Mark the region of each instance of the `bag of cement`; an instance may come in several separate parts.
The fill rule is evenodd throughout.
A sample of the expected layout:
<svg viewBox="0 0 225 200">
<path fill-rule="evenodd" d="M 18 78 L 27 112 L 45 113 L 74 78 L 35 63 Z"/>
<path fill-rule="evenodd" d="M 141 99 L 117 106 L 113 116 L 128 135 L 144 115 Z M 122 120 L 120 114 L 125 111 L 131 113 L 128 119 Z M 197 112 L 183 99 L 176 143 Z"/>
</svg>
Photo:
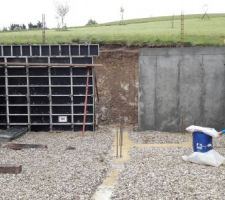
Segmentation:
<svg viewBox="0 0 225 200">
<path fill-rule="evenodd" d="M 186 128 L 187 131 L 192 133 L 197 131 L 202 132 L 212 137 L 218 137 L 220 136 L 219 132 L 218 132 L 213 128 L 203 127 L 192 125 Z"/>
<path fill-rule="evenodd" d="M 225 159 L 223 156 L 222 156 L 217 152 L 213 149 L 209 151 L 204 153 L 199 152 L 195 152 L 188 156 L 182 156 L 182 160 L 192 162 L 198 164 L 208 165 L 212 166 L 217 167 L 224 163 Z"/>
</svg>

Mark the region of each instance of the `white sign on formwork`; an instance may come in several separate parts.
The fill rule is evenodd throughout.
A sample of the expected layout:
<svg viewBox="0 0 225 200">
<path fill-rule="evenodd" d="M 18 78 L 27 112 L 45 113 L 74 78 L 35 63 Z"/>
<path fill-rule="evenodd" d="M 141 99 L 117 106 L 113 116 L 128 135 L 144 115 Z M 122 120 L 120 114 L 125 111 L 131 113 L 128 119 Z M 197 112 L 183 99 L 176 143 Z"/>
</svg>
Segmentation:
<svg viewBox="0 0 225 200">
<path fill-rule="evenodd" d="M 58 122 L 63 123 L 64 123 L 68 121 L 67 116 L 59 116 L 58 118 Z"/>
</svg>

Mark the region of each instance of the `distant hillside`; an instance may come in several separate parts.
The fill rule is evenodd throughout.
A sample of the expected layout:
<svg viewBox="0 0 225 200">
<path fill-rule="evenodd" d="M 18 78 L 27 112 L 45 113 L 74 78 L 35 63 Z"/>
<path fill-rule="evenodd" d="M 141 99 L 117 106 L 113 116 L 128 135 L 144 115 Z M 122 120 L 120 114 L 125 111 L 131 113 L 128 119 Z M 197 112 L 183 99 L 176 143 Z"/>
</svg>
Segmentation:
<svg viewBox="0 0 225 200">
<path fill-rule="evenodd" d="M 141 46 L 145 45 L 158 46 L 164 46 L 171 45 L 175 46 L 180 43 L 180 16 L 174 16 L 174 28 L 172 28 L 172 16 L 166 16 L 164 17 L 160 17 L 124 20 L 122 25 L 120 21 L 106 23 L 92 26 L 74 27 L 70 28 L 66 31 L 59 31 L 52 29 L 46 31 L 46 43 L 78 43 L 88 42 L 104 44 L 133 45 L 137 45 Z M 184 41 L 186 45 L 224 45 L 225 37 L 225 14 L 209 14 L 210 19 L 201 19 L 202 15 L 185 15 L 184 30 L 185 34 Z M 35 43 L 37 44 L 42 42 L 41 31 L 39 30 L 33 30 L 31 31 L 5 32 L 0 32 L 0 43 L 5 44 L 27 44 Z"/>
</svg>

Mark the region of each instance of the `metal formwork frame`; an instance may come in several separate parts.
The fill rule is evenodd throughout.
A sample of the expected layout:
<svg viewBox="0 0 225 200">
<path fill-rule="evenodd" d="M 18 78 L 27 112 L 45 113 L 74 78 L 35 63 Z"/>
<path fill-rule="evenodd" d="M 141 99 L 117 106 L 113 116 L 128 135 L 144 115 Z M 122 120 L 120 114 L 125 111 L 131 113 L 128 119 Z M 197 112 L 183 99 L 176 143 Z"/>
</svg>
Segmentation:
<svg viewBox="0 0 225 200">
<path fill-rule="evenodd" d="M 79 108 L 77 107 L 83 108 L 84 104 L 78 104 L 74 102 L 74 96 L 85 98 L 86 94 L 73 94 L 74 88 L 84 88 L 88 86 L 84 85 L 73 85 L 73 78 L 83 78 L 84 80 L 91 79 L 92 84 L 89 84 L 88 87 L 92 89 L 92 93 L 88 94 L 88 98 L 92 98 L 91 102 L 86 102 L 88 106 L 92 106 L 92 112 L 86 114 L 91 117 L 92 121 L 85 122 L 85 126 L 90 126 L 88 130 L 94 130 L 94 114 L 95 110 L 94 108 L 95 104 L 94 101 L 95 89 L 94 72 L 93 67 L 88 67 L 91 72 L 88 77 L 85 75 L 74 75 L 72 70 L 78 67 L 72 66 L 64 67 L 69 69 L 70 74 L 64 77 L 69 80 L 70 84 L 65 86 L 66 85 L 52 85 L 52 78 L 58 77 L 62 78 L 65 76 L 56 76 L 51 74 L 51 68 L 56 69 L 61 66 L 56 67 L 45 64 L 45 66 L 30 66 L 28 62 L 25 66 L 13 66 L 6 64 L 3 66 L 4 70 L 5 84 L 6 111 L 7 120 L 5 124 L 8 128 L 11 126 L 27 126 L 31 130 L 33 125 L 49 125 L 49 130 L 52 131 L 54 126 L 66 125 L 70 125 L 72 131 L 75 128 L 81 130 L 82 124 L 81 122 L 75 122 L 74 119 L 75 116 L 79 116 L 82 118 L 84 117 L 84 113 L 76 113 L 76 110 L 74 110 L 74 107 Z M 40 97 L 49 97 L 49 114 L 45 114 L 41 113 L 40 116 L 49 116 L 49 122 L 41 123 L 32 122 L 31 117 L 40 115 L 37 113 L 31 113 L 31 107 L 35 106 L 39 107 L 47 105 L 40 104 L 36 104 L 31 106 L 31 96 Z M 48 78 L 48 85 L 36 85 L 37 88 L 48 88 L 49 90 L 48 95 L 41 94 L 39 95 L 34 95 L 30 93 L 30 88 L 36 88 L 29 81 L 33 78 Z M 56 96 L 63 97 L 68 96 L 72 99 L 70 104 L 57 104 L 52 102 L 52 97 Z M 41 68 L 47 68 L 48 74 L 47 76 L 35 76 L 29 74 L 30 69 L 37 68 Z M 62 106 L 66 106 L 71 108 L 71 113 L 67 114 L 63 113 L 53 113 L 52 106 L 58 107 Z M 61 94 L 55 96 L 52 92 L 52 87 L 57 88 L 70 88 L 70 93 L 67 95 Z M 9 85 L 8 81 L 12 78 L 17 78 L 26 78 L 26 85 Z M 59 115 L 65 116 L 63 115 L 70 116 L 70 122 L 63 123 L 53 122 L 53 117 L 56 116 L 61 116 Z M 22 104 L 17 104 L 9 103 L 9 97 L 11 96 L 15 98 L 24 97 L 27 99 L 27 102 Z M 13 87 L 23 88 L 26 90 L 26 94 L 9 94 L 9 88 Z M 9 106 L 25 108 L 27 109 L 26 113 L 9 113 Z M 21 68 L 25 70 L 26 74 L 22 75 L 9 75 L 8 70 L 11 69 L 18 69 Z M 10 120 L 10 116 L 27 117 L 27 120 L 22 122 L 13 122 Z"/>
<path fill-rule="evenodd" d="M 47 56 L 45 55 L 43 55 L 43 51 L 45 48 L 49 50 L 47 52 L 48 56 L 64 57 L 62 56 L 64 56 L 62 52 L 62 46 L 67 47 L 68 47 L 69 51 L 70 52 L 66 55 L 69 56 L 99 56 L 99 44 L 70 44 L 54 45 L 42 44 L 44 45 L 37 44 L 33 44 L 35 45 L 0 45 L 0 47 L 1 51 L 0 56 L 7 56 L 11 57 L 18 56 L 24 56 L 23 50 L 26 48 L 29 49 L 29 57 L 35 57 L 37 56 L 33 51 L 34 48 L 38 48 L 39 50 L 38 56 L 43 57 Z M 15 47 L 19 47 L 20 55 L 15 55 L 13 51 L 13 50 Z M 58 47 L 58 55 L 55 55 L 52 51 L 53 46 L 54 47 Z M 71 50 L 71 47 L 77 47 L 78 51 L 76 54 L 73 54 Z M 3 49 L 6 47 L 10 48 L 10 55 L 5 55 L 6 53 L 7 52 Z M 82 48 L 87 48 L 87 52 L 86 50 L 85 53 L 82 53 Z"/>
<path fill-rule="evenodd" d="M 93 44 L 73 44 L 51 45 L 45 44 L 43 45 L 0 45 L 0 68 L 2 68 L 0 76 L 4 85 L 0 85 L 0 89 L 4 87 L 0 95 L 1 100 L 0 109 L 3 109 L 0 113 L 1 120 L 0 127 L 23 126 L 27 126 L 30 131 L 36 126 L 46 126 L 51 132 L 61 126 L 70 127 L 70 130 L 82 130 L 82 125 L 85 125 L 85 130 L 94 130 L 95 116 L 95 78 L 94 67 L 103 65 L 93 64 L 93 56 L 99 56 L 99 45 Z M 37 75 L 29 72 L 36 68 L 43 69 L 47 73 Z M 84 70 L 91 68 L 91 73 L 87 76 L 84 71 L 80 74 L 76 72 L 76 68 Z M 64 71 L 69 71 L 68 75 L 54 74 L 58 69 Z M 64 117 L 68 120 L 63 123 L 59 123 L 59 117 Z M 57 83 L 57 78 L 62 78 L 66 82 Z M 88 119 L 85 124 L 81 123 L 84 116 Z M 92 85 L 88 83 L 88 88 L 85 80 L 91 80 Z M 86 108 L 86 114 L 81 112 Z M 93 93 L 87 93 L 89 89 Z M 67 91 L 64 95 L 63 90 Z"/>
</svg>

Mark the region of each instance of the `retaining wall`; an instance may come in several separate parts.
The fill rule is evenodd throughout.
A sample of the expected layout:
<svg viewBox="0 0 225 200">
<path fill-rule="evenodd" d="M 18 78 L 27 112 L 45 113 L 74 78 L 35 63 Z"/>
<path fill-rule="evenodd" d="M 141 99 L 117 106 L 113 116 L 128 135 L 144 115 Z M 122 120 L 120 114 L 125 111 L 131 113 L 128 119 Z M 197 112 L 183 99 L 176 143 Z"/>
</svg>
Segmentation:
<svg viewBox="0 0 225 200">
<path fill-rule="evenodd" d="M 219 129 L 225 126 L 225 47 L 195 47 L 193 48 L 169 48 L 149 49 L 147 48 L 141 49 L 139 59 L 139 89 L 138 118 L 139 128 L 143 130 L 178 131 L 181 131 L 190 124 L 213 127 Z"/>
</svg>

